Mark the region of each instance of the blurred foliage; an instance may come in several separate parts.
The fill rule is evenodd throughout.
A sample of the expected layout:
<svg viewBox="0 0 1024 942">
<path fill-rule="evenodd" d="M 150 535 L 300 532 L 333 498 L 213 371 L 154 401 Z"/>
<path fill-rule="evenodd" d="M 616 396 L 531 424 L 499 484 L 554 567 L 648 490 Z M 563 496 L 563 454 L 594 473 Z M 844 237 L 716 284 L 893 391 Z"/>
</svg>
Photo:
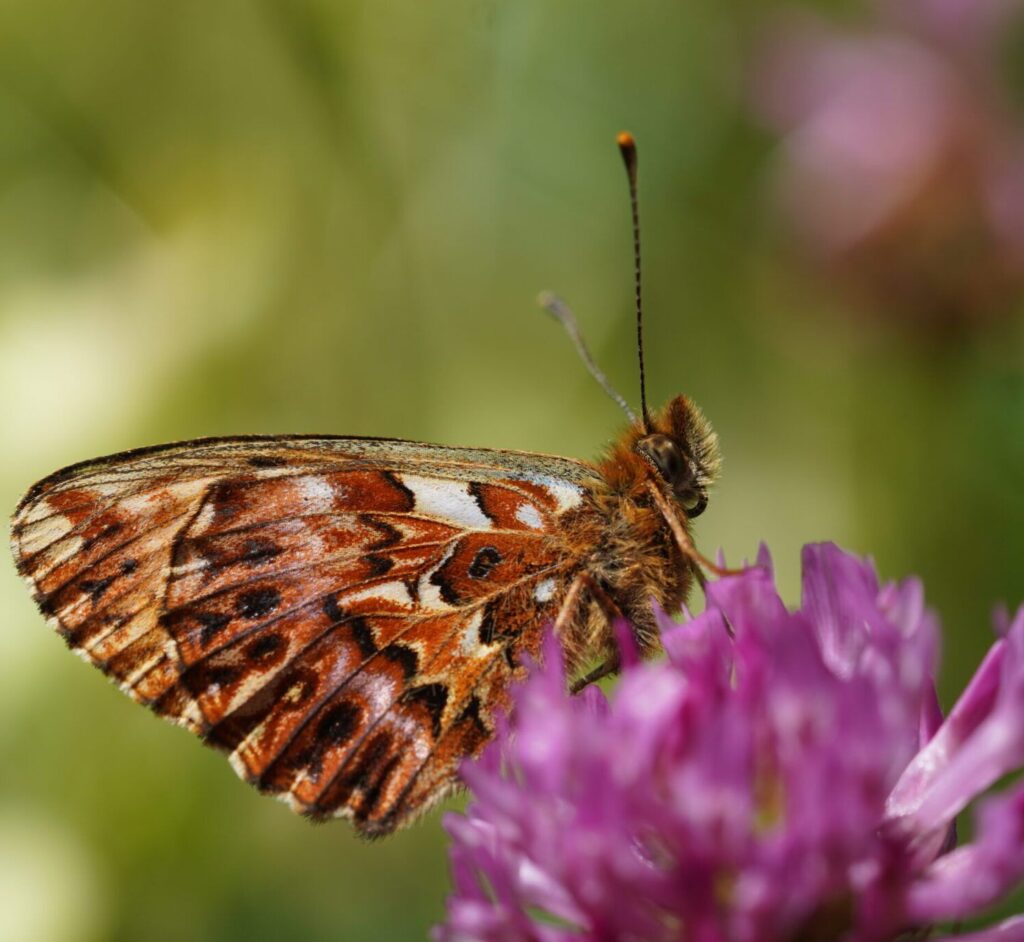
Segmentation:
<svg viewBox="0 0 1024 942">
<path fill-rule="evenodd" d="M 767 541 L 790 598 L 798 592 L 799 546 L 828 538 L 875 558 L 887 578 L 919 573 L 947 629 L 943 688 L 947 705 L 990 642 L 990 607 L 1021 602 L 1024 549 L 1024 339 L 1019 318 L 934 342 L 885 332 L 884 318 L 838 317 L 840 302 L 791 263 L 762 194 L 774 142 L 751 126 L 743 98 L 752 39 L 769 4 L 436 1 L 252 0 L 142 4 L 121 0 L 7 0 L 0 8 L 0 436 L 0 494 L 9 509 L 33 480 L 70 461 L 154 442 L 212 434 L 309 431 L 384 435 L 593 457 L 621 421 L 575 361 L 568 344 L 533 306 L 538 289 L 555 288 L 572 303 L 607 373 L 635 399 L 628 207 L 614 133 L 627 126 L 640 140 L 651 395 L 656 402 L 685 390 L 702 404 L 719 431 L 726 460 L 723 481 L 697 531 L 701 545 L 739 560 Z M 342 824 L 315 828 L 241 785 L 221 758 L 140 710 L 62 649 L 8 566 L 0 568 L 6 623 L 0 637 L 0 749 L 0 934 L 7 940 L 222 940 L 419 938 L 441 914 L 447 878 L 439 814 L 383 843 L 360 843 Z"/>
</svg>

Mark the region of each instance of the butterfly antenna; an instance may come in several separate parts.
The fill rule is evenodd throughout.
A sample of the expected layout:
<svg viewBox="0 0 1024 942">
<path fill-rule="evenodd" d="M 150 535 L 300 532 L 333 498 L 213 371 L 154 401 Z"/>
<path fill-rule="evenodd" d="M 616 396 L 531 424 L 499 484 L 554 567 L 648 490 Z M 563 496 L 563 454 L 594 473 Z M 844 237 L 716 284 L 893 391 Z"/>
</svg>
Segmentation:
<svg viewBox="0 0 1024 942">
<path fill-rule="evenodd" d="M 611 384 L 606 376 L 593 359 L 581 334 L 575 315 L 563 301 L 551 292 L 545 291 L 538 296 L 538 304 L 559 322 L 572 342 L 579 356 L 590 373 L 606 393 L 625 413 L 632 423 L 636 423 L 636 417 L 625 400 Z"/>
<path fill-rule="evenodd" d="M 638 161 L 636 144 L 632 135 L 627 132 L 620 132 L 616 139 L 626 168 L 629 184 L 633 233 L 635 298 L 637 337 L 637 344 L 640 379 L 641 413 L 645 429 L 649 432 L 652 426 L 647 406 L 644 361 L 642 309 L 640 229 L 639 219 L 637 173 Z"/>
</svg>

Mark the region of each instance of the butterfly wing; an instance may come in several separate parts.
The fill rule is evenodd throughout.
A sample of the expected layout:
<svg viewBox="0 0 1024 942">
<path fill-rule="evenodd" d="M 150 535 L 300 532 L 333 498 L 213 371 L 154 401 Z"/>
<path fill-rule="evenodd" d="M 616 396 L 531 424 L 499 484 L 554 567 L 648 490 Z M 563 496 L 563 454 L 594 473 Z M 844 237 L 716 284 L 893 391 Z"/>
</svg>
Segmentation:
<svg viewBox="0 0 1024 942">
<path fill-rule="evenodd" d="M 68 468 L 36 484 L 21 503 L 13 521 L 13 554 L 41 609 L 73 649 L 116 680 L 125 692 L 227 752 L 239 775 L 313 817 L 348 816 L 365 835 L 386 833 L 421 811 L 453 785 L 458 760 L 477 751 L 490 735 L 492 710 L 503 703 L 521 652 L 537 652 L 542 624 L 555 615 L 560 598 L 581 561 L 563 537 L 568 516 L 585 512 L 590 468 L 566 459 L 509 452 L 447 448 L 393 440 L 337 438 L 238 438 L 205 440 L 131 452 Z"/>
</svg>

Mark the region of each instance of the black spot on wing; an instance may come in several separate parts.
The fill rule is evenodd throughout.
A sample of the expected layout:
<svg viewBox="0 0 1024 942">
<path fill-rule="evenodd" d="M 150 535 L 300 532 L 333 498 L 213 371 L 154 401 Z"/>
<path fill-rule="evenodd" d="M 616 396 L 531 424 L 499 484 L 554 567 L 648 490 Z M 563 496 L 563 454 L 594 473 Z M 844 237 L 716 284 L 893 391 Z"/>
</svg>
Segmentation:
<svg viewBox="0 0 1024 942">
<path fill-rule="evenodd" d="M 112 584 L 114 580 L 115 576 L 109 576 L 98 579 L 88 579 L 79 581 L 79 587 L 82 591 L 90 596 L 91 601 L 95 604 L 102 596 Z"/>
<path fill-rule="evenodd" d="M 401 666 L 406 681 L 415 676 L 418 671 L 418 664 L 419 660 L 417 652 L 409 646 L 397 643 L 392 643 L 381 649 L 381 656 Z"/>
<path fill-rule="evenodd" d="M 343 745 L 351 740 L 361 725 L 363 714 L 362 709 L 353 701 L 343 700 L 324 710 L 316 725 L 311 746 L 297 755 L 294 760 L 295 769 L 308 768 L 310 775 L 315 778 L 322 772 L 324 754 L 329 750 Z M 263 773 L 268 774 L 273 764 Z"/>
<path fill-rule="evenodd" d="M 225 613 L 214 611 L 196 611 L 194 616 L 201 626 L 200 637 L 200 644 L 205 647 L 209 645 L 214 639 L 231 621 L 231 616 Z"/>
<path fill-rule="evenodd" d="M 56 598 L 57 593 L 42 593 L 36 592 L 35 599 L 37 606 L 42 614 L 47 618 L 51 618 L 55 616 L 57 611 Z"/>
<path fill-rule="evenodd" d="M 369 554 L 364 557 L 365 562 L 369 567 L 369 578 L 375 578 L 384 575 L 392 569 L 394 565 L 394 560 L 386 556 L 378 554 Z"/>
<path fill-rule="evenodd" d="M 207 692 L 220 687 L 231 685 L 238 681 L 244 672 L 243 668 L 235 665 L 225 664 L 216 664 L 208 667 L 201 675 Z"/>
<path fill-rule="evenodd" d="M 349 615 L 339 604 L 335 595 L 331 594 L 324 597 L 323 610 L 325 615 L 333 626 L 345 625 L 351 633 L 352 638 L 355 642 L 362 658 L 366 659 L 375 654 L 378 650 L 373 632 L 369 622 L 365 617 Z"/>
<path fill-rule="evenodd" d="M 275 633 L 265 633 L 247 645 L 244 652 L 247 659 L 262 666 L 266 666 L 275 662 L 285 653 L 287 647 L 282 637 Z"/>
<path fill-rule="evenodd" d="M 15 555 L 15 565 L 19 576 L 26 577 L 31 575 L 31 555 L 24 555 L 19 551 Z M 20 533 L 17 532 L 17 527 L 12 529 L 12 534 L 15 539 L 20 539 Z"/>
<path fill-rule="evenodd" d="M 485 579 L 495 567 L 502 562 L 503 558 L 498 550 L 492 546 L 485 546 L 477 551 L 468 569 L 468 574 L 472 579 Z"/>
<path fill-rule="evenodd" d="M 282 548 L 271 540 L 263 538 L 252 538 L 246 540 L 243 546 L 240 561 L 248 565 L 257 566 L 274 558 L 283 552 Z"/>
<path fill-rule="evenodd" d="M 184 530 L 177 535 L 173 544 L 170 558 L 172 569 L 186 565 L 189 561 L 192 544 L 198 544 L 197 540 L 185 539 L 182 535 Z"/>
<path fill-rule="evenodd" d="M 493 643 L 497 634 L 496 621 L 492 605 L 488 605 L 484 611 L 479 630 L 479 641 L 485 646 Z"/>
<path fill-rule="evenodd" d="M 483 515 L 493 524 L 495 521 L 493 516 L 487 509 L 482 488 L 479 482 L 474 481 L 469 483 L 468 488 L 468 492 Z"/>
<path fill-rule="evenodd" d="M 448 691 L 446 685 L 439 683 L 431 683 L 412 688 L 402 695 L 402 702 L 411 705 L 420 705 L 425 708 L 432 720 L 433 734 L 435 739 L 439 738 L 441 731 L 441 724 L 448 697 Z"/>
<path fill-rule="evenodd" d="M 491 732 L 487 724 L 483 719 L 481 701 L 477 695 L 473 695 L 459 716 L 457 722 L 460 724 L 468 723 L 474 726 L 478 737 L 485 738 L 489 736 Z"/>
<path fill-rule="evenodd" d="M 381 472 L 382 477 L 402 496 L 402 505 L 399 512 L 408 512 L 413 510 L 415 506 L 415 495 L 413 491 L 405 485 L 397 475 L 391 471 L 386 470 Z"/>
<path fill-rule="evenodd" d="M 327 748 L 343 744 L 349 740 L 359 726 L 362 711 L 353 702 L 343 701 L 326 710 L 317 725 L 315 737 L 318 743 Z"/>
<path fill-rule="evenodd" d="M 345 613 L 339 604 L 335 595 L 331 594 L 324 597 L 323 604 L 323 610 L 326 617 L 335 625 L 341 623 L 345 617 Z"/>
<path fill-rule="evenodd" d="M 372 629 L 366 619 L 362 617 L 354 617 L 347 623 L 361 655 L 365 659 L 370 657 L 378 651 Z"/>
<path fill-rule="evenodd" d="M 379 538 L 367 547 L 372 551 L 377 551 L 389 548 L 398 544 L 403 540 L 403 534 L 399 529 L 391 524 L 370 514 L 360 514 L 359 519 L 360 523 L 372 529 L 380 534 Z"/>
<path fill-rule="evenodd" d="M 478 634 L 481 644 L 488 645 L 505 642 L 515 639 L 521 632 L 522 625 L 510 619 L 503 620 L 497 615 L 498 603 L 492 602 L 485 607 Z"/>
<path fill-rule="evenodd" d="M 246 488 L 250 481 L 246 480 L 237 480 L 220 483 L 214 486 L 209 493 L 209 498 L 213 511 L 213 528 L 223 526 L 244 509 Z"/>
<path fill-rule="evenodd" d="M 363 719 L 362 707 L 350 700 L 340 700 L 321 710 L 312 732 L 311 743 L 290 757 L 280 754 L 267 765 L 256 779 L 257 787 L 271 791 L 278 790 L 279 771 L 288 771 L 291 776 L 305 772 L 312 779 L 318 778 L 322 771 L 324 756 L 329 750 L 343 745 L 351 740 L 358 730 Z M 312 814 L 312 810 L 308 809 L 303 813 Z"/>
<path fill-rule="evenodd" d="M 262 587 L 245 592 L 239 595 L 236 601 L 236 610 L 239 616 L 248 619 L 260 618 L 272 613 L 279 605 L 281 601 L 280 593 L 272 587 Z"/>
<path fill-rule="evenodd" d="M 462 600 L 451 583 L 445 576 L 443 566 L 431 574 L 429 581 L 438 588 L 440 596 L 445 603 L 452 606 L 459 606 Z"/>
</svg>

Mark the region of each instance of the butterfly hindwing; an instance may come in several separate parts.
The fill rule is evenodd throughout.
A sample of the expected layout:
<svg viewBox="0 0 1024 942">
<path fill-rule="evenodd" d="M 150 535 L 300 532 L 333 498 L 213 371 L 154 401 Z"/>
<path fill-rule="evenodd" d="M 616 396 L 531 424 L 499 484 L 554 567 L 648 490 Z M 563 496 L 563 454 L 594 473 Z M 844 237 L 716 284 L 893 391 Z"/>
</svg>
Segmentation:
<svg viewBox="0 0 1024 942">
<path fill-rule="evenodd" d="M 72 648 L 112 676 L 126 692 L 227 752 L 238 774 L 312 816 L 348 815 L 365 834 L 385 833 L 431 803 L 452 785 L 458 760 L 481 747 L 522 652 L 536 653 L 542 625 L 557 613 L 558 602 L 580 562 L 563 536 L 565 517 L 584 505 L 588 467 L 562 458 L 371 439 L 275 438 L 207 440 L 130 453 L 66 469 L 35 485 L 16 512 L 13 531 L 14 555 L 39 604 Z"/>
</svg>

